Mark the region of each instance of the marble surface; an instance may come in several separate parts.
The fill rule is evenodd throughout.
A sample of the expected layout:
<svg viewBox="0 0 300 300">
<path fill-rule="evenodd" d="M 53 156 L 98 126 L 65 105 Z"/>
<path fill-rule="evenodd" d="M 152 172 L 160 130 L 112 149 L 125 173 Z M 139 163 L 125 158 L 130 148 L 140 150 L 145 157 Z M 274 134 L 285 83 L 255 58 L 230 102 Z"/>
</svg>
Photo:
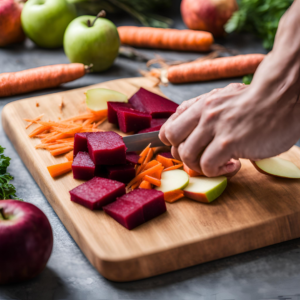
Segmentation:
<svg viewBox="0 0 300 300">
<path fill-rule="evenodd" d="M 1 127 L 0 132 L 0 144 L 6 148 L 6 152 L 12 159 L 9 171 L 15 178 L 14 183 L 20 196 L 26 201 L 33 203 L 43 210 L 49 219 L 54 232 L 54 249 L 46 268 L 36 279 L 20 284 L 0 287 L 0 300 L 16 299 L 33 300 L 68 299 L 73 300 L 86 299 L 90 300 L 99 299 L 133 299 L 232 300 L 276 300 L 300 300 L 300 239 L 287 242 L 227 258 L 147 279 L 128 283 L 117 283 L 106 280 L 91 265 L 82 253 L 53 210 L 17 154 Z M 29 40 L 22 46 L 16 46 L 0 50 L 0 72 L 11 72 L 44 65 L 69 62 L 61 49 L 49 51 L 37 48 Z M 84 86 L 113 79 L 139 76 L 138 69 L 145 69 L 145 63 L 132 61 L 124 58 L 118 58 L 111 69 L 101 74 L 90 74 L 81 79 L 58 88 L 29 94 L 25 96 L 19 96 L 0 99 L 0 110 L 9 102 L 27 97 L 56 92 Z M 169 97 L 178 103 L 216 88 L 225 86 L 231 82 L 241 82 L 241 78 L 237 79 L 162 87 L 163 92 Z M 264 52 L 259 41 L 248 35 L 232 36 L 217 42 L 236 49 L 242 53 Z M 190 54 L 164 51 L 143 50 L 142 52 L 152 58 L 155 53 L 170 59 L 192 59 L 200 56 L 194 53 Z M 122 17 L 117 19 L 116 24 L 134 24 L 131 20 Z M 174 25 L 179 28 L 185 27 L 179 19 Z"/>
</svg>

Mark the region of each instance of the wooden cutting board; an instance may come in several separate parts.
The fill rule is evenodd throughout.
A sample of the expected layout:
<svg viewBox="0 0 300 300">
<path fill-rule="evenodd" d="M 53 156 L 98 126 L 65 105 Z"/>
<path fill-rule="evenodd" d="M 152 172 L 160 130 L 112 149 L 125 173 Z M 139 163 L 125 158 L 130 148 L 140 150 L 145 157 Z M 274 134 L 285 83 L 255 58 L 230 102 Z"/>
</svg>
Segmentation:
<svg viewBox="0 0 300 300">
<path fill-rule="evenodd" d="M 25 130 L 26 123 L 22 118 L 33 118 L 45 112 L 44 120 L 55 120 L 67 118 L 84 111 L 84 92 L 91 86 L 79 89 L 17 101 L 9 104 L 3 109 L 2 116 L 3 127 L 27 167 L 63 223 L 88 259 L 103 276 L 114 281 L 129 281 L 152 276 L 198 264 L 300 237 L 300 181 L 275 178 L 261 174 L 246 160 L 242 161 L 242 169 L 230 182 L 227 189 L 219 199 L 210 204 L 203 204 L 186 199 L 167 205 L 168 212 L 130 232 L 101 211 L 94 212 L 70 201 L 69 190 L 79 185 L 82 181 L 74 180 L 71 173 L 55 180 L 50 177 L 46 166 L 65 161 L 64 157 L 54 158 L 47 151 L 34 149 L 39 139 L 30 139 L 27 135 L 33 128 Z M 93 86 L 114 89 L 130 96 L 141 86 L 161 94 L 158 88 L 154 88 L 155 82 L 145 78 L 115 80 Z M 300 149 L 295 147 L 281 156 L 295 162 L 300 168 Z M 64 106 L 61 114 L 58 107 L 63 98 Z M 118 130 L 107 123 L 102 128 Z"/>
</svg>

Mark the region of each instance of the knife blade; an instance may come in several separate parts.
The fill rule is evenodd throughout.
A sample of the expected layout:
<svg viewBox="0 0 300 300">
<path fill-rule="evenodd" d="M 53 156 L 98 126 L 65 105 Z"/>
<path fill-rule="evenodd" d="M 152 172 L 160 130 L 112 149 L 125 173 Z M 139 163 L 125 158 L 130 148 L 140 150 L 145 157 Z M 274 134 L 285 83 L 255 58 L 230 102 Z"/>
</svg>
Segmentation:
<svg viewBox="0 0 300 300">
<path fill-rule="evenodd" d="M 142 150 L 145 148 L 151 143 L 151 147 L 153 147 L 166 146 L 161 141 L 158 136 L 159 135 L 159 131 L 155 131 L 155 132 L 136 134 L 128 136 L 123 137 L 123 140 L 127 148 L 127 151 L 137 151 Z"/>
</svg>

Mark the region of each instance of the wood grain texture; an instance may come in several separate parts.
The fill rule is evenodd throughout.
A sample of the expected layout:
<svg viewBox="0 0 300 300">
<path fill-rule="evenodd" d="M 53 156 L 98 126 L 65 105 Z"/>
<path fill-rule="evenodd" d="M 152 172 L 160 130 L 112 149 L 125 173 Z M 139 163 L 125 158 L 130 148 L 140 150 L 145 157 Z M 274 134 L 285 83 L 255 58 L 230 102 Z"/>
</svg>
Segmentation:
<svg viewBox="0 0 300 300">
<path fill-rule="evenodd" d="M 26 122 L 22 118 L 33 118 L 45 112 L 45 119 L 55 120 L 67 118 L 84 111 L 84 91 L 92 87 L 85 87 L 80 89 L 17 101 L 9 104 L 3 109 L 2 116 L 3 127 L 27 167 L 63 223 L 83 252 L 99 272 L 108 279 L 116 281 L 128 281 L 144 278 L 255 249 L 269 245 L 300 237 L 300 181 L 270 177 L 257 172 L 249 161 L 243 159 L 241 171 L 230 181 L 227 189 L 219 199 L 210 204 L 204 204 L 185 199 L 167 205 L 168 212 L 130 232 L 101 211 L 93 212 L 77 204 L 70 201 L 69 190 L 80 184 L 81 181 L 73 179 L 71 174 L 53 180 L 45 167 L 52 164 L 65 161 L 64 157 L 54 158 L 46 151 L 33 148 L 40 140 L 27 138 L 33 127 L 25 131 Z M 130 96 L 141 86 L 161 94 L 152 81 L 144 78 L 118 80 L 99 84 L 93 87 L 104 87 L 114 89 Z M 281 156 L 290 160 L 300 167 L 300 149 L 294 146 L 291 150 Z M 117 130 L 111 124 L 105 123 L 102 127 L 107 130 Z M 63 98 L 65 106 L 61 115 L 58 106 Z M 35 106 L 38 101 L 39 107 Z"/>
</svg>

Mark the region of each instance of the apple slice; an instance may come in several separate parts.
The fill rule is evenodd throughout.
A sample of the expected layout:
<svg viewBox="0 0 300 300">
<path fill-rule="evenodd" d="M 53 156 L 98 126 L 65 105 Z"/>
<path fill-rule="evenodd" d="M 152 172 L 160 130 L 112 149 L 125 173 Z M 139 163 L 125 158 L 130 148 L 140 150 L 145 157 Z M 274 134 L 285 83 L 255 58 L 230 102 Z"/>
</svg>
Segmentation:
<svg viewBox="0 0 300 300">
<path fill-rule="evenodd" d="M 251 161 L 255 168 L 260 172 L 267 175 L 275 176 L 276 177 L 300 179 L 300 169 L 293 163 L 284 159 L 278 157 L 274 157 L 272 158 L 263 159 L 259 161 Z"/>
<path fill-rule="evenodd" d="M 107 102 L 109 101 L 118 102 L 122 102 L 127 103 L 129 98 L 125 95 L 116 91 L 102 88 L 98 88 L 96 89 L 91 89 L 86 92 L 86 104 L 88 108 L 94 111 L 99 111 L 108 109 L 107 108 Z"/>
<path fill-rule="evenodd" d="M 227 185 L 227 178 L 224 176 L 220 176 L 218 177 L 213 178 L 201 177 L 191 177 L 189 181 L 189 185 L 184 189 L 184 195 L 189 198 L 200 202 L 209 203 L 213 201 L 221 195 L 225 189 Z"/>
<path fill-rule="evenodd" d="M 164 193 L 180 189 L 184 189 L 189 183 L 189 177 L 187 173 L 185 171 L 181 170 L 170 170 L 172 171 L 167 171 L 162 173 L 161 178 L 161 186 L 156 188 L 156 190 L 161 191 Z"/>
</svg>

